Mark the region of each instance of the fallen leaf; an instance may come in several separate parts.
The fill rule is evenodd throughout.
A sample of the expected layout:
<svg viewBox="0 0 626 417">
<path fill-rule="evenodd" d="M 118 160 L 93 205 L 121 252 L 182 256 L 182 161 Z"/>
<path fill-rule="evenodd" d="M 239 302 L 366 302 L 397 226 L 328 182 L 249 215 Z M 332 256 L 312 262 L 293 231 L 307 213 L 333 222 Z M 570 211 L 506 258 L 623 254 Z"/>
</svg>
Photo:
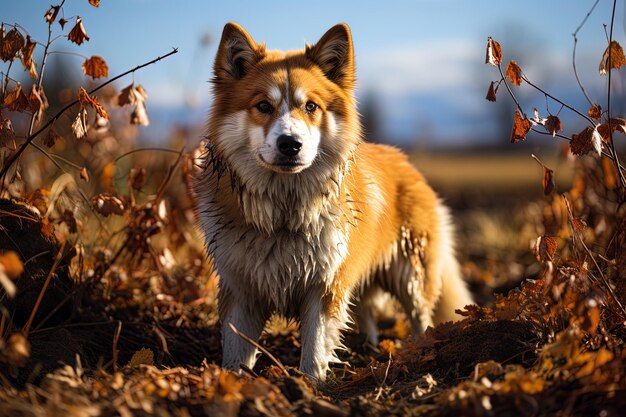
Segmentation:
<svg viewBox="0 0 626 417">
<path fill-rule="evenodd" d="M 14 27 L 7 33 L 2 37 L 2 41 L 0 44 L 0 58 L 3 61 L 13 61 L 18 53 L 25 45 L 25 41 L 23 35 Z M 4 33 L 4 25 L 3 23 L 0 30 Z"/>
<path fill-rule="evenodd" d="M 108 77 L 108 67 L 105 61 L 101 57 L 97 56 L 93 56 L 83 62 L 82 67 L 85 75 L 91 76 L 94 80 L 101 77 Z"/>
<path fill-rule="evenodd" d="M 491 65 L 496 66 L 500 64 L 502 59 L 502 53 L 501 48 L 499 43 L 488 36 L 488 43 L 486 51 L 486 56 L 485 63 Z"/>
<path fill-rule="evenodd" d="M 535 255 L 539 261 L 552 261 L 557 249 L 557 243 L 556 238 L 551 236 L 547 236 L 543 235 L 543 236 L 538 237 L 533 248 Z"/>
<path fill-rule="evenodd" d="M 498 88 L 500 84 L 498 82 L 492 81 L 490 84 L 486 97 L 487 100 L 492 102 L 496 102 L 496 95 Z"/>
<path fill-rule="evenodd" d="M 514 60 L 511 60 L 508 64 L 506 70 L 506 75 L 514 85 L 518 86 L 521 84 L 522 80 L 521 73 L 521 69 L 518 65 Z"/>
<path fill-rule="evenodd" d="M 510 142 L 512 143 L 516 143 L 522 140 L 524 140 L 527 134 L 532 126 L 531 122 L 524 116 L 523 120 L 519 110 L 516 110 Z"/>
<path fill-rule="evenodd" d="M 543 173 L 542 186 L 544 191 L 544 195 L 548 196 L 549 195 L 553 192 L 555 188 L 554 171 L 544 166 L 543 169 Z"/>
<path fill-rule="evenodd" d="M 626 59 L 622 46 L 616 41 L 614 39 L 606 49 L 603 55 L 601 62 L 599 66 L 599 75 L 606 75 L 608 70 L 613 69 L 618 69 L 622 66 L 626 64 Z M 609 60 L 609 51 L 610 53 L 610 63 Z"/>
<path fill-rule="evenodd" d="M 602 113 L 600 105 L 595 104 L 593 105 L 592 105 L 588 111 L 589 118 L 590 117 L 596 120 L 600 119 Z"/>
<path fill-rule="evenodd" d="M 152 350 L 147 348 L 143 348 L 134 353 L 130 360 L 125 367 L 132 368 L 136 368 L 142 365 L 147 365 L 151 366 L 154 365 L 154 354 Z"/>
<path fill-rule="evenodd" d="M 549 115 L 546 120 L 544 126 L 547 131 L 552 134 L 553 138 L 559 131 L 562 131 L 562 125 L 560 120 L 557 116 L 551 115 Z"/>
<path fill-rule="evenodd" d="M 89 38 L 86 32 L 82 23 L 82 19 L 79 15 L 76 20 L 76 24 L 75 25 L 68 35 L 68 39 L 72 42 L 76 43 L 77 45 L 81 45 L 85 41 L 89 41 Z"/>
</svg>

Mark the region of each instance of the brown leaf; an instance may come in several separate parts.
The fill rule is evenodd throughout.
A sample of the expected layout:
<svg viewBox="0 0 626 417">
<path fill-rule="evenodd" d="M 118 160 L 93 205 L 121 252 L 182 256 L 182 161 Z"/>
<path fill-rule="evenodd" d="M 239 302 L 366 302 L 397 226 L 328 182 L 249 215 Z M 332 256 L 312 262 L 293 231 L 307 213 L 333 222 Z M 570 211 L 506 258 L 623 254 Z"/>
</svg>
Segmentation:
<svg viewBox="0 0 626 417">
<path fill-rule="evenodd" d="M 65 24 L 69 21 L 64 18 L 61 18 L 59 21 L 59 25 L 60 25 L 62 30 L 63 30 L 65 25 Z"/>
<path fill-rule="evenodd" d="M 86 32 L 82 23 L 82 19 L 79 15 L 76 20 L 76 24 L 75 25 L 68 35 L 68 39 L 72 42 L 76 43 L 77 45 L 81 45 L 85 41 L 89 41 L 89 38 Z"/>
<path fill-rule="evenodd" d="M 147 365 L 151 366 L 154 365 L 154 354 L 152 350 L 147 348 L 142 348 L 134 353 L 130 360 L 125 367 L 130 368 L 136 368 L 142 365 Z"/>
<path fill-rule="evenodd" d="M 611 127 L 614 131 L 618 131 L 624 134 L 626 134 L 626 119 L 614 117 L 610 119 Z"/>
<path fill-rule="evenodd" d="M 122 200 L 116 196 L 109 194 L 104 193 L 93 196 L 91 200 L 93 206 L 97 212 L 106 217 L 112 214 L 121 215 L 123 214 L 125 208 Z"/>
<path fill-rule="evenodd" d="M 562 124 L 560 120 L 557 116 L 551 115 L 549 115 L 546 120 L 545 125 L 544 123 L 545 128 L 548 132 L 552 134 L 553 138 L 558 132 L 562 131 Z"/>
<path fill-rule="evenodd" d="M 32 41 L 30 35 L 27 34 L 26 43 L 21 49 L 21 53 L 20 58 L 25 70 L 31 71 L 34 64 L 33 55 L 34 50 L 36 46 L 36 42 Z M 36 65 L 35 67 L 35 77 L 33 77 L 31 72 L 31 78 L 36 78 Z"/>
<path fill-rule="evenodd" d="M 519 110 L 516 110 L 510 142 L 512 143 L 516 143 L 522 140 L 524 140 L 527 134 L 532 126 L 531 122 L 524 116 L 523 120 Z"/>
<path fill-rule="evenodd" d="M 544 166 L 543 169 L 543 173 L 542 186 L 544 191 L 544 195 L 548 196 L 549 195 L 554 191 L 555 187 L 554 175 L 554 171 Z"/>
<path fill-rule="evenodd" d="M 555 237 L 543 235 L 537 238 L 535 245 L 533 249 L 538 260 L 543 262 L 546 261 L 552 261 L 556 251 L 558 245 Z"/>
<path fill-rule="evenodd" d="M 599 75 L 606 75 L 608 70 L 613 69 L 618 69 L 622 66 L 626 64 L 626 59 L 622 46 L 616 41 L 614 39 L 606 49 L 603 55 L 601 62 L 599 66 Z M 610 63 L 609 60 L 609 50 L 610 52 Z"/>
<path fill-rule="evenodd" d="M 502 60 L 502 53 L 501 48 L 499 43 L 488 36 L 488 43 L 486 51 L 486 56 L 485 63 L 491 65 L 496 66 L 500 64 Z"/>
<path fill-rule="evenodd" d="M 70 210 L 65 210 L 61 217 L 60 218 L 60 222 L 65 223 L 68 228 L 69 233 L 77 233 L 78 231 L 78 227 L 79 221 L 75 218 L 74 213 Z"/>
<path fill-rule="evenodd" d="M 11 143 L 15 144 L 15 134 L 12 125 L 11 121 L 9 119 L 3 120 L 0 116 L 0 147 L 7 147 Z"/>
<path fill-rule="evenodd" d="M 4 103 L 10 111 L 14 111 L 21 112 L 28 110 L 30 108 L 28 99 L 23 91 L 20 83 L 17 83 L 16 88 L 8 93 L 4 98 Z"/>
<path fill-rule="evenodd" d="M 55 20 L 57 16 L 60 9 L 60 5 L 56 5 L 58 6 L 51 6 L 47 11 L 44 16 L 45 20 L 50 24 L 52 24 Z"/>
<path fill-rule="evenodd" d="M 95 7 L 99 7 L 100 0 L 89 0 L 89 4 Z"/>
<path fill-rule="evenodd" d="M 83 70 L 85 75 L 91 76 L 94 80 L 101 77 L 108 77 L 108 67 L 105 61 L 101 57 L 97 56 L 93 56 L 86 60 L 82 65 Z"/>
<path fill-rule="evenodd" d="M 48 131 L 45 137 L 43 142 L 45 146 L 49 148 L 53 147 L 57 140 L 61 139 L 59 135 L 56 132 L 53 125 Z"/>
<path fill-rule="evenodd" d="M 518 65 L 514 60 L 511 60 L 508 64 L 506 70 L 506 75 L 514 85 L 518 86 L 521 84 L 522 80 L 521 73 L 521 69 Z"/>
<path fill-rule="evenodd" d="M 14 27 L 7 33 L 2 37 L 2 41 L 0 44 L 0 58 L 3 61 L 13 61 L 18 53 L 25 45 L 25 41 L 23 35 Z M 4 34 L 4 26 L 2 23 L 2 28 L 0 29 Z"/>
<path fill-rule="evenodd" d="M 23 334 L 17 332 L 14 333 L 8 338 L 6 352 L 7 350 L 7 362 L 14 366 L 23 366 L 27 361 L 30 355 L 30 345 L 27 339 Z"/>
<path fill-rule="evenodd" d="M 131 168 L 128 178 L 128 182 L 133 189 L 138 190 L 142 188 L 145 183 L 147 178 L 146 176 L 146 172 L 145 168 L 135 169 L 137 168 Z"/>
<path fill-rule="evenodd" d="M 496 95 L 498 88 L 500 84 L 498 82 L 492 81 L 490 84 L 486 97 L 486 100 L 493 102 L 496 102 Z"/>
<path fill-rule="evenodd" d="M 599 105 L 596 104 L 592 105 L 588 111 L 588 115 L 593 119 L 597 120 L 600 119 L 602 113 L 601 106 Z"/>
<path fill-rule="evenodd" d="M 89 176 L 86 167 L 83 167 L 80 171 L 80 177 L 83 181 L 88 182 L 89 182 Z"/>
<path fill-rule="evenodd" d="M 592 142 L 594 127 L 587 126 L 584 130 L 577 134 L 572 134 L 572 139 L 570 143 L 570 149 L 572 154 L 580 156 L 588 153 L 593 147 Z"/>
<path fill-rule="evenodd" d="M 581 233 L 584 229 L 586 227 L 586 223 L 582 220 L 579 218 L 575 217 L 573 218 L 572 219 L 572 224 L 574 229 L 577 233 Z"/>
<path fill-rule="evenodd" d="M 84 88 L 80 87 L 79 91 L 78 96 L 79 103 L 83 106 L 89 105 L 91 107 L 97 112 L 99 116 L 108 119 L 109 117 L 107 112 L 102 105 L 99 104 L 94 96 L 90 96 Z"/>
<path fill-rule="evenodd" d="M 22 273 L 24 269 L 23 263 L 17 253 L 13 251 L 10 251 L 0 254 L 0 265 L 3 270 L 9 278 L 13 279 L 17 279 Z"/>
<path fill-rule="evenodd" d="M 604 183 L 607 189 L 614 189 L 617 184 L 617 174 L 614 163 L 608 157 L 602 157 L 601 167 L 602 167 Z"/>
</svg>

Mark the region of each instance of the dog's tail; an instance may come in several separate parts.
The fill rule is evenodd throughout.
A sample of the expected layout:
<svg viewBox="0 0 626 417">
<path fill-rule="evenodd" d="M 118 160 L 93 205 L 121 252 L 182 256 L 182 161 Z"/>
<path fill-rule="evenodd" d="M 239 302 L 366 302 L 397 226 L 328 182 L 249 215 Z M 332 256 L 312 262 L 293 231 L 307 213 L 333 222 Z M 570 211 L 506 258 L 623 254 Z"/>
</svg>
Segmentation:
<svg viewBox="0 0 626 417">
<path fill-rule="evenodd" d="M 441 242 L 442 270 L 441 276 L 442 284 L 440 296 L 434 312 L 434 324 L 450 321 L 458 320 L 462 317 L 455 313 L 455 309 L 462 309 L 465 305 L 474 304 L 473 299 L 465 281 L 463 279 L 459 265 L 455 255 L 454 240 L 454 231 L 449 210 L 446 206 L 441 203 L 439 205 L 440 230 L 442 238 Z"/>
</svg>

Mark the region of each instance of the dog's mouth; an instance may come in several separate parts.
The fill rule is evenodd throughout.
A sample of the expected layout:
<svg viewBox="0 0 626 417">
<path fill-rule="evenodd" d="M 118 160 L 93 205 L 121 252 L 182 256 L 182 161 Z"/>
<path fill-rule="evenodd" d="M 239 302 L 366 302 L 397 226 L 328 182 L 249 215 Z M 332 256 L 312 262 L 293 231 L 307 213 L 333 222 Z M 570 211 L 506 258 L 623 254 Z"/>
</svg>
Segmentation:
<svg viewBox="0 0 626 417">
<path fill-rule="evenodd" d="M 260 165 L 273 171 L 279 173 L 297 173 L 305 169 L 308 165 L 296 159 L 282 159 L 276 162 L 270 163 L 265 160 L 262 155 L 258 155 L 258 160 Z"/>
</svg>

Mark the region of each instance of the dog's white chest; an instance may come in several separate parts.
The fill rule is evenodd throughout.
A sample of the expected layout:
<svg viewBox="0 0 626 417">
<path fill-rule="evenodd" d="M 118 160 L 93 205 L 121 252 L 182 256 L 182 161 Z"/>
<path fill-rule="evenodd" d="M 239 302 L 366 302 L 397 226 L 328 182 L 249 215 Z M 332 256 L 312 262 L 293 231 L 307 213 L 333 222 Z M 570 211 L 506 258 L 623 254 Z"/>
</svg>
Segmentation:
<svg viewBox="0 0 626 417">
<path fill-rule="evenodd" d="M 329 286 L 339 266 L 347 255 L 347 240 L 346 231 L 339 219 L 331 215 L 321 215 L 315 224 L 295 232 L 284 229 L 279 229 L 270 233 L 263 232 L 253 225 L 234 222 L 226 223 L 219 217 L 206 218 L 203 224 L 209 242 L 209 249 L 212 253 L 223 285 L 228 287 L 235 293 L 247 296 L 255 303 L 285 315 L 297 315 L 297 309 L 307 293 L 316 290 L 323 290 Z"/>
</svg>

